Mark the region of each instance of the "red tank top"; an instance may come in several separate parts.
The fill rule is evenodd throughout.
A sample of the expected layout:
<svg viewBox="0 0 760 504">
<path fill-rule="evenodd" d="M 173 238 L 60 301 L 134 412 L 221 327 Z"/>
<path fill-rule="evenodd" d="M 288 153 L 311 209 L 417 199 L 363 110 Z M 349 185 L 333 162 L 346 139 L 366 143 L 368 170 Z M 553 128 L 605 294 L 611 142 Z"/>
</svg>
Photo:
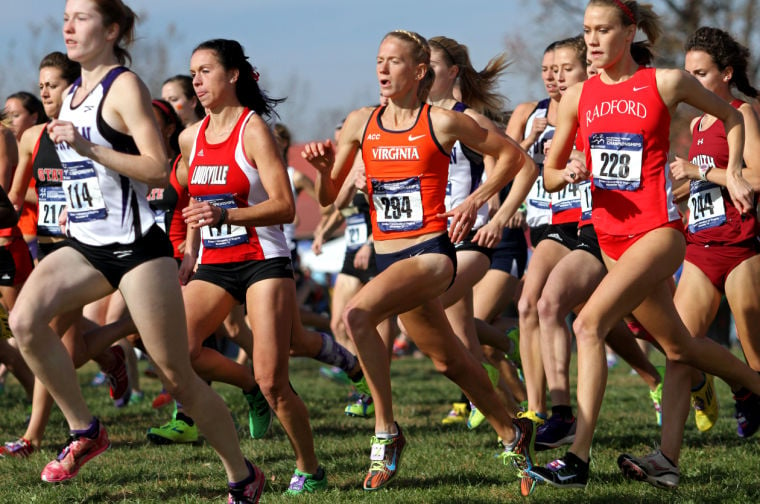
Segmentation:
<svg viewBox="0 0 760 504">
<path fill-rule="evenodd" d="M 680 215 L 672 197 L 672 188 L 668 163 L 670 114 L 657 89 L 655 68 L 640 68 L 626 81 L 616 84 L 604 84 L 598 75 L 584 82 L 578 106 L 579 132 L 587 144 L 586 161 L 592 172 L 592 185 L 593 205 L 592 222 L 597 232 L 612 235 L 632 235 L 642 233 L 679 219 Z"/>
<path fill-rule="evenodd" d="M 390 131 L 383 128 L 380 120 L 385 107 L 377 107 L 371 115 L 365 130 L 361 147 L 370 199 L 370 212 L 374 240 L 384 240 L 413 237 L 447 229 L 447 220 L 435 217 L 445 212 L 445 197 L 450 156 L 443 149 L 435 137 L 430 120 L 430 105 L 424 103 L 412 128 L 402 131 Z"/>
<path fill-rule="evenodd" d="M 689 219 L 687 237 L 689 243 L 704 245 L 722 244 L 727 245 L 740 243 L 755 238 L 758 232 L 758 226 L 755 208 L 744 217 L 734 205 L 726 188 L 709 182 L 698 180 L 690 180 Z M 706 165 L 716 169 L 725 170 L 728 164 L 729 152 L 724 123 L 718 120 L 705 129 L 699 130 L 704 115 L 695 123 L 689 154 L 690 162 L 698 166 Z M 730 102 L 733 107 L 738 108 L 745 102 L 737 99 Z"/>
<path fill-rule="evenodd" d="M 254 113 L 245 108 L 234 128 L 226 140 L 213 144 L 206 141 L 205 132 L 211 116 L 206 116 L 198 129 L 194 145 L 189 159 L 188 188 L 191 197 L 225 208 L 240 208 L 252 206 L 269 198 L 263 186 L 256 167 L 250 164 L 244 150 L 243 135 L 245 125 Z M 218 228 L 206 226 L 201 228 L 202 249 L 200 264 L 214 264 L 267 259 L 277 257 L 291 257 L 281 225 L 263 226 L 243 226 L 226 224 Z"/>
</svg>

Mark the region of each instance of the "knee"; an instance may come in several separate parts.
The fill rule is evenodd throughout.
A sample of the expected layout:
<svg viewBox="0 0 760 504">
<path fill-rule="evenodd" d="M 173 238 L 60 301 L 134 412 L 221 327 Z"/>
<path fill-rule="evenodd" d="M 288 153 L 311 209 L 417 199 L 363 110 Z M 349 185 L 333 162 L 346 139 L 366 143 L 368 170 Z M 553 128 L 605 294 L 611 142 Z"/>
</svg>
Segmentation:
<svg viewBox="0 0 760 504">
<path fill-rule="evenodd" d="M 256 375 L 256 382 L 265 398 L 273 409 L 277 410 L 278 406 L 288 393 L 293 391 L 291 390 L 289 382 L 286 378 L 282 379 L 278 379 L 276 375 L 268 373 L 264 375 Z"/>
<path fill-rule="evenodd" d="M 536 307 L 539 319 L 542 320 L 554 320 L 558 318 L 560 309 L 560 301 L 554 296 L 544 294 L 538 301 Z"/>
<path fill-rule="evenodd" d="M 17 304 L 9 313 L 8 322 L 10 329 L 18 344 L 20 350 L 24 351 L 28 347 L 35 332 L 35 328 L 40 322 L 37 316 L 35 317 L 32 310 L 25 309 L 25 307 Z"/>
<path fill-rule="evenodd" d="M 367 328 L 375 327 L 376 324 L 373 324 L 370 312 L 368 310 L 349 304 L 345 309 L 342 316 L 342 322 L 352 340 L 355 341 L 368 333 Z"/>
<path fill-rule="evenodd" d="M 590 345 L 602 343 L 605 335 L 600 332 L 599 323 L 581 315 L 573 322 L 573 329 L 578 345 Z"/>
<path fill-rule="evenodd" d="M 684 345 L 673 342 L 663 346 L 667 359 L 673 362 L 681 364 L 689 364 L 691 361 L 690 351 L 691 349 L 691 345 Z"/>
<path fill-rule="evenodd" d="M 537 305 L 537 300 L 532 296 L 528 293 L 523 293 L 520 298 L 518 302 L 518 313 L 521 320 L 530 317 L 536 317 Z"/>
</svg>

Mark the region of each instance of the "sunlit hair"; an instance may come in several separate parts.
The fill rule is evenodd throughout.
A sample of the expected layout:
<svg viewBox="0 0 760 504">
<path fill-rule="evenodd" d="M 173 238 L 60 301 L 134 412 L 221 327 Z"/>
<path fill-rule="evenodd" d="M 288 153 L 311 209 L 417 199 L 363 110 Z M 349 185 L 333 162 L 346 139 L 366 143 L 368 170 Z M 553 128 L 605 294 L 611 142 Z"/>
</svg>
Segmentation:
<svg viewBox="0 0 760 504">
<path fill-rule="evenodd" d="M 69 84 L 73 83 L 81 74 L 81 68 L 80 64 L 69 59 L 67 55 L 58 51 L 54 51 L 43 57 L 39 65 L 39 70 L 46 68 L 55 68 L 59 70 L 61 74 L 61 78 Z"/>
<path fill-rule="evenodd" d="M 253 67 L 244 53 L 242 46 L 236 40 L 222 39 L 212 39 L 198 45 L 193 51 L 194 53 L 200 50 L 210 50 L 216 53 L 217 58 L 226 71 L 237 69 L 239 73 L 235 88 L 238 101 L 243 105 L 264 117 L 275 115 L 274 107 L 285 99 L 276 99 L 268 97 L 260 88 L 258 84 L 259 74 Z"/>
<path fill-rule="evenodd" d="M 584 69 L 586 69 L 588 64 L 587 55 L 587 47 L 583 36 L 582 34 L 577 36 L 568 38 L 555 42 L 554 47 L 555 51 L 562 48 L 569 48 L 574 50 L 577 59 Z"/>
<path fill-rule="evenodd" d="M 96 8 L 103 18 L 103 26 L 107 28 L 113 24 L 118 24 L 118 34 L 114 44 L 114 52 L 118 60 L 121 65 L 131 64 L 131 56 L 126 47 L 130 46 L 134 41 L 135 37 L 135 25 L 137 17 L 133 10 L 129 7 L 121 0 L 93 0 L 96 6 Z"/>
<path fill-rule="evenodd" d="M 457 66 L 458 70 L 457 77 L 463 102 L 479 112 L 489 117 L 501 117 L 506 100 L 504 96 L 497 92 L 498 80 L 501 75 L 509 65 L 506 54 L 501 54 L 491 59 L 483 70 L 477 71 L 471 63 L 467 46 L 459 43 L 455 40 L 444 36 L 436 36 L 428 40 L 431 48 L 438 49 L 443 53 L 448 66 Z"/>
<path fill-rule="evenodd" d="M 179 153 L 180 149 L 178 141 L 179 136 L 184 127 L 182 122 L 172 105 L 168 101 L 161 99 L 152 99 L 152 107 L 159 112 L 165 125 L 173 125 L 174 129 L 169 139 L 169 146 L 175 154 Z"/>
<path fill-rule="evenodd" d="M 43 104 L 37 97 L 30 93 L 25 91 L 22 91 L 11 94 L 5 100 L 15 99 L 19 101 L 27 112 L 31 115 L 37 114 L 36 115 L 35 125 L 43 124 L 49 120 L 44 110 Z"/>
<path fill-rule="evenodd" d="M 758 90 L 750 84 L 747 70 L 750 53 L 749 49 L 738 42 L 727 32 L 717 28 L 709 27 L 700 27 L 690 36 L 685 45 L 685 52 L 694 51 L 702 51 L 708 54 L 721 72 L 730 66 L 733 70 L 730 84 L 735 86 L 741 92 L 747 96 L 753 98 L 758 98 Z"/>
<path fill-rule="evenodd" d="M 426 67 L 426 72 L 423 78 L 420 80 L 417 92 L 417 96 L 420 101 L 425 102 L 435 79 L 434 71 L 430 65 L 430 59 L 431 51 L 427 40 L 418 33 L 399 29 L 387 33 L 383 39 L 391 37 L 407 42 L 412 46 L 411 56 L 414 63 L 418 64 L 423 63 Z"/>
<path fill-rule="evenodd" d="M 179 85 L 186 99 L 190 100 L 196 97 L 192 82 L 192 79 L 189 75 L 179 74 L 165 80 L 162 85 L 165 85 L 169 83 L 175 83 Z M 205 109 L 197 99 L 194 109 L 195 116 L 202 119 L 205 115 Z"/>
<path fill-rule="evenodd" d="M 631 55 L 638 65 L 650 65 L 655 57 L 652 48 L 663 32 L 659 17 L 654 11 L 651 4 L 640 3 L 634 0 L 590 0 L 587 6 L 605 6 L 614 8 L 618 12 L 622 26 L 636 25 L 647 37 L 646 41 L 633 42 L 631 46 Z"/>
</svg>

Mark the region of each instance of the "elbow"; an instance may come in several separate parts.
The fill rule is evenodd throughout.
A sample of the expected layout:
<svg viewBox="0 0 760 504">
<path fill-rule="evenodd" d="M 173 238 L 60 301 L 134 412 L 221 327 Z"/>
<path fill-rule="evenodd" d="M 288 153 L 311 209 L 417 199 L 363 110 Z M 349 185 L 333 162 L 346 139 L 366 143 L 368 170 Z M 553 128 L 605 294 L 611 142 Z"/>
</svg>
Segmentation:
<svg viewBox="0 0 760 504">
<path fill-rule="evenodd" d="M 161 173 L 157 173 L 146 181 L 150 188 L 164 188 L 168 186 L 170 179 L 168 172 L 162 171 Z"/>
</svg>

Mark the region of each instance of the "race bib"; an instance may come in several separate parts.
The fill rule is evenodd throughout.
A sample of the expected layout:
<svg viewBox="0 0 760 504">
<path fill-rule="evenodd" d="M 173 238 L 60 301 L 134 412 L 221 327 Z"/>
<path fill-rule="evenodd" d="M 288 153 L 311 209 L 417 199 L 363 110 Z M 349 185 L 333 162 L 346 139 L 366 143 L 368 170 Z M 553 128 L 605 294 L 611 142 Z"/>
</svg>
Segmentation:
<svg viewBox="0 0 760 504">
<path fill-rule="evenodd" d="M 643 148 L 643 135 L 630 133 L 595 133 L 589 136 L 589 144 L 592 162 L 593 183 L 600 189 L 612 190 L 633 191 L 640 187 L 642 166 Z"/>
<path fill-rule="evenodd" d="M 568 184 L 561 190 L 551 194 L 551 203 L 552 213 L 558 213 L 564 211 L 581 207 L 580 193 L 578 184 Z"/>
<path fill-rule="evenodd" d="M 247 243 L 249 239 L 247 229 L 243 226 L 224 224 L 220 228 L 208 226 L 201 227 L 201 237 L 204 248 L 225 248 Z M 195 197 L 199 201 L 205 201 L 221 208 L 232 209 L 237 207 L 232 194 L 223 194 L 221 195 L 209 195 Z"/>
<path fill-rule="evenodd" d="M 355 251 L 362 247 L 368 241 L 367 222 L 365 214 L 361 213 L 357 213 L 350 216 L 346 219 L 346 227 L 344 235 L 347 249 L 350 251 Z"/>
<path fill-rule="evenodd" d="M 63 234 L 59 225 L 59 218 L 61 214 L 66 207 L 66 198 L 62 186 L 43 186 L 38 188 L 38 233 L 49 236 L 62 236 Z"/>
<path fill-rule="evenodd" d="M 423 212 L 420 180 L 418 176 L 406 179 L 391 181 L 371 180 L 372 186 L 372 198 L 375 209 L 378 228 L 384 232 L 412 231 L 423 227 Z"/>
<path fill-rule="evenodd" d="M 550 208 L 552 199 L 550 194 L 546 192 L 543 182 L 543 176 L 539 175 L 531 188 L 527 198 L 527 205 L 537 210 L 546 210 Z"/>
<path fill-rule="evenodd" d="M 578 188 L 580 192 L 581 214 L 581 221 L 586 221 L 591 219 L 592 215 L 592 196 L 591 181 L 587 180 L 578 184 Z"/>
<path fill-rule="evenodd" d="M 95 168 L 90 160 L 68 163 L 63 163 L 64 169 L 62 185 L 67 206 L 68 218 L 71 222 L 87 222 L 106 218 L 107 211 Z"/>
<path fill-rule="evenodd" d="M 709 182 L 697 181 L 690 181 L 690 193 L 688 205 L 690 210 L 688 226 L 691 233 L 695 233 L 707 229 L 719 226 L 726 221 L 725 208 L 721 187 Z"/>
</svg>

